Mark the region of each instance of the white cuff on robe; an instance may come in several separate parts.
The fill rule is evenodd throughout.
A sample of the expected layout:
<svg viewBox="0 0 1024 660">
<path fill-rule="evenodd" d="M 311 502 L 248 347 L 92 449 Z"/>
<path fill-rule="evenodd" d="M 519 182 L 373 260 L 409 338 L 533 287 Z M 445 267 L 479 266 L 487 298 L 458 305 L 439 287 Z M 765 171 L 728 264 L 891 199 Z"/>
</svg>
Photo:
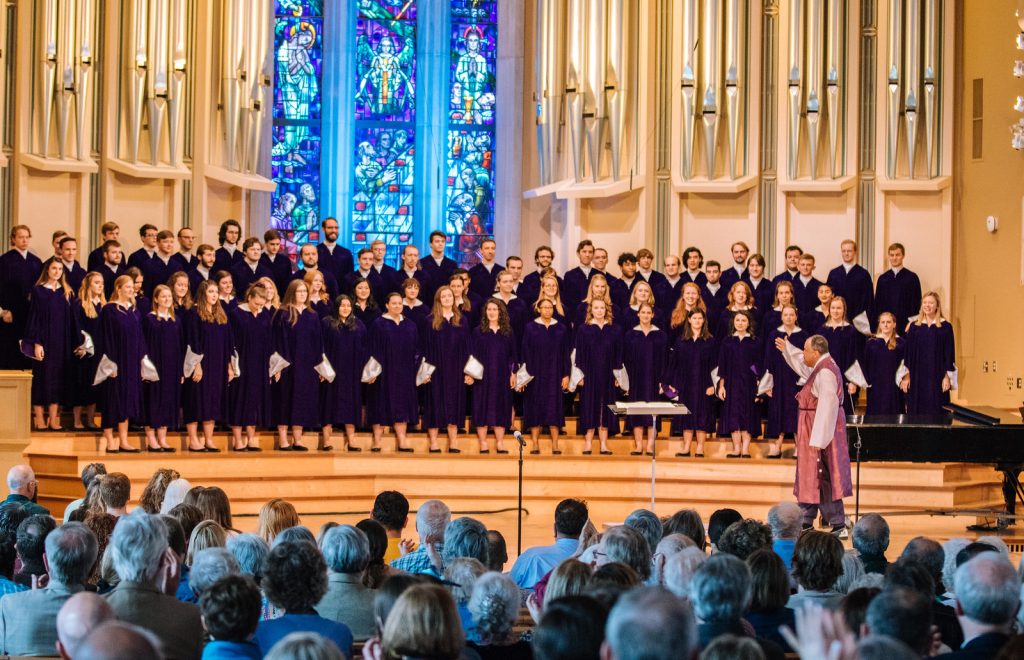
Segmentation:
<svg viewBox="0 0 1024 660">
<path fill-rule="evenodd" d="M 865 376 L 859 363 L 856 359 L 851 366 L 844 372 L 844 374 L 848 381 L 856 385 L 861 388 L 869 388 L 870 386 L 867 382 Z"/>
<path fill-rule="evenodd" d="M 757 397 L 765 394 L 774 387 L 774 378 L 770 371 L 766 371 L 764 375 L 759 381 L 757 391 Z"/>
<path fill-rule="evenodd" d="M 322 354 L 322 361 L 313 368 L 326 382 L 333 382 L 336 376 L 336 372 L 325 354 Z"/>
<path fill-rule="evenodd" d="M 148 355 L 144 355 L 141 361 L 141 377 L 143 381 L 152 382 L 156 382 L 160 380 L 156 367 Z"/>
<path fill-rule="evenodd" d="M 422 359 L 416 375 L 416 386 L 419 386 L 427 382 L 428 378 L 436 371 L 436 366 L 429 363 L 424 359 Z"/>
<path fill-rule="evenodd" d="M 116 363 L 111 360 L 105 354 L 101 356 L 97 369 L 93 384 L 95 386 L 100 384 L 105 381 L 108 377 L 116 377 L 118 372 L 118 367 Z"/>
<path fill-rule="evenodd" d="M 482 380 L 484 376 L 484 366 L 472 355 L 470 355 L 464 367 L 464 373 L 472 378 L 476 380 Z"/>
<path fill-rule="evenodd" d="M 364 366 L 361 376 L 361 382 L 368 383 L 382 374 L 382 366 L 375 358 L 370 357 Z"/>
<path fill-rule="evenodd" d="M 196 368 L 201 362 L 204 356 L 193 352 L 191 347 L 187 347 L 186 353 L 183 366 L 183 373 L 184 377 L 188 378 L 192 376 Z"/>
<path fill-rule="evenodd" d="M 269 357 L 269 378 L 272 378 L 289 366 L 291 364 L 278 353 L 275 352 Z"/>
</svg>

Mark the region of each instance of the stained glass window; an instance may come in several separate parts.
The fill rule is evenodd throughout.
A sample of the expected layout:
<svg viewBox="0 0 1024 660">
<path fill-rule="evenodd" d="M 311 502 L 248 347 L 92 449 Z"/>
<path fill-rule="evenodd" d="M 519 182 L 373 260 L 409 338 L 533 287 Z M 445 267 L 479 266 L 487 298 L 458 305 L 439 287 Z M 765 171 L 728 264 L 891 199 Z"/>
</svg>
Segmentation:
<svg viewBox="0 0 1024 660">
<path fill-rule="evenodd" d="M 383 240 L 387 247 L 386 261 L 395 267 L 399 264 L 401 247 L 412 239 L 415 219 L 413 197 L 415 170 L 416 35 L 416 0 L 359 0 L 356 24 L 355 136 L 352 165 L 353 181 L 351 250 L 355 252 L 377 240 Z"/>
<path fill-rule="evenodd" d="M 274 34 L 275 74 L 271 162 L 271 176 L 278 185 L 272 197 L 271 227 L 282 232 L 286 249 L 293 259 L 302 243 L 319 242 L 321 141 L 321 93 L 323 50 L 322 34 L 323 20 L 323 0 L 275 0 L 275 30 Z"/>
<path fill-rule="evenodd" d="M 450 68 L 448 108 L 447 166 L 445 230 L 449 237 L 447 254 L 466 268 L 480 262 L 479 247 L 483 239 L 493 235 L 495 174 L 494 160 L 495 90 L 497 51 L 497 0 L 453 0 L 451 5 Z"/>
</svg>

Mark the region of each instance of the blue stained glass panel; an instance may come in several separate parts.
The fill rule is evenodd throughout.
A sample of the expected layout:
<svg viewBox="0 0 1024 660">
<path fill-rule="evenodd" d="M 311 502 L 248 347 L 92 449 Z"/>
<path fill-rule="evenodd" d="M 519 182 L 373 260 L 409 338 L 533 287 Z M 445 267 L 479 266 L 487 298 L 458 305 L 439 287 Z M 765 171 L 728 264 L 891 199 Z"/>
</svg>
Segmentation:
<svg viewBox="0 0 1024 660">
<path fill-rule="evenodd" d="M 356 25 L 356 71 L 355 116 L 357 120 L 413 121 L 415 106 L 415 73 L 416 47 L 415 22 L 408 20 L 403 20 L 360 17 Z M 378 7 L 377 16 L 392 16 L 379 4 L 371 1 L 370 5 Z"/>
<path fill-rule="evenodd" d="M 352 214 L 352 251 L 368 246 L 375 240 L 383 240 L 387 246 L 387 262 L 393 265 L 399 263 L 401 247 L 412 240 L 414 228 L 413 201 L 414 180 L 415 134 L 410 127 L 357 127 L 354 160 L 354 190 Z"/>
</svg>

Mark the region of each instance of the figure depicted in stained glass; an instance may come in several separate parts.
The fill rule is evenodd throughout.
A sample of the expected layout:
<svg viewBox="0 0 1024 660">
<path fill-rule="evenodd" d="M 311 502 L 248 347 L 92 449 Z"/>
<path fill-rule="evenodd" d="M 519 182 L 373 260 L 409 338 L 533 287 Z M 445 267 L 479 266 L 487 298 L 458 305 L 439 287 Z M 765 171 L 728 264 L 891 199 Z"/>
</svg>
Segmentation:
<svg viewBox="0 0 1024 660">
<path fill-rule="evenodd" d="M 461 108 L 464 122 L 468 124 L 476 123 L 476 106 L 482 95 L 487 91 L 488 75 L 487 59 L 481 54 L 482 29 L 475 25 L 470 25 L 463 33 L 464 50 L 460 53 L 455 68 L 454 78 L 457 85 L 453 85 L 453 94 L 452 105 Z"/>
<path fill-rule="evenodd" d="M 412 109 L 414 103 L 414 85 L 409 73 L 413 65 L 415 49 L 414 39 L 406 38 L 400 50 L 396 46 L 395 38 L 389 34 L 384 34 L 379 40 L 375 51 L 365 36 L 360 36 L 357 55 L 357 63 L 359 70 L 359 84 L 356 94 L 357 103 L 362 102 L 374 116 L 388 116 L 401 114 L 406 108 Z"/>
<path fill-rule="evenodd" d="M 292 228 L 296 230 L 302 230 L 307 231 L 316 227 L 319 222 L 316 203 L 316 193 L 312 185 L 307 183 L 302 185 L 299 190 L 301 201 L 292 212 Z"/>
<path fill-rule="evenodd" d="M 309 120 L 311 104 L 319 100 L 319 89 L 317 72 L 308 53 L 316 41 L 316 30 L 311 23 L 303 21 L 291 25 L 286 38 L 277 50 L 277 84 L 281 90 L 285 120 Z M 304 124 L 288 123 L 284 127 L 285 136 L 283 141 L 274 145 L 274 155 L 291 160 L 300 165 L 306 164 L 300 149 L 302 141 L 308 136 L 309 128 Z"/>
<path fill-rule="evenodd" d="M 292 229 L 292 213 L 297 203 L 297 199 L 295 195 L 287 191 L 279 197 L 276 206 L 272 212 L 271 223 L 271 228 L 276 229 Z"/>
</svg>

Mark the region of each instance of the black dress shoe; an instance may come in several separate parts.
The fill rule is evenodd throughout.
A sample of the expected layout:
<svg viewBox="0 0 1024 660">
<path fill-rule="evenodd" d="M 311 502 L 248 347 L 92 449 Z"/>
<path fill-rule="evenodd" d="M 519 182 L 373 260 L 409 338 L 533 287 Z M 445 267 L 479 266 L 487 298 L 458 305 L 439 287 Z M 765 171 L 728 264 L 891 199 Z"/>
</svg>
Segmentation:
<svg viewBox="0 0 1024 660">
<path fill-rule="evenodd" d="M 428 448 L 428 453 L 435 454 L 443 453 L 441 452 L 443 451 L 439 448 L 430 448 L 429 450 Z"/>
<path fill-rule="evenodd" d="M 123 446 L 120 450 L 121 453 L 139 453 L 142 451 L 138 448 L 123 448 Z"/>
<path fill-rule="evenodd" d="M 309 451 L 309 448 L 301 445 L 295 444 L 294 443 L 291 447 L 292 451 L 307 452 Z"/>
<path fill-rule="evenodd" d="M 247 446 L 244 451 L 251 452 L 261 452 L 263 448 L 256 446 Z"/>
<path fill-rule="evenodd" d="M 482 449 L 478 451 L 481 454 L 489 454 L 491 450 L 487 449 Z"/>
<path fill-rule="evenodd" d="M 286 452 L 294 451 L 294 449 L 292 445 L 288 445 L 290 446 L 279 446 L 275 449 L 278 451 L 288 451 Z"/>
<path fill-rule="evenodd" d="M 355 453 L 363 451 L 362 450 L 362 448 L 353 446 L 351 445 L 347 445 L 345 451 Z"/>
<path fill-rule="evenodd" d="M 381 452 L 381 448 L 379 447 L 371 447 L 370 450 L 370 452 L 375 453 L 379 453 Z"/>
<path fill-rule="evenodd" d="M 456 448 L 450 448 L 447 450 L 449 454 L 459 454 L 461 453 L 460 449 Z"/>
<path fill-rule="evenodd" d="M 601 450 L 600 453 L 602 455 L 612 455 L 613 453 L 612 451 L 608 450 Z"/>
<path fill-rule="evenodd" d="M 330 452 L 334 450 L 334 447 L 331 445 L 327 445 L 320 448 L 319 447 L 319 451 L 326 452 Z"/>
<path fill-rule="evenodd" d="M 510 453 L 509 450 L 508 450 L 498 449 L 500 450 L 495 450 L 496 454 L 502 455 L 506 455 Z"/>
<path fill-rule="evenodd" d="M 204 453 L 206 452 L 206 448 L 204 447 L 196 449 L 188 446 L 187 451 L 190 453 Z"/>
<path fill-rule="evenodd" d="M 106 448 L 105 453 L 110 454 L 115 454 L 120 453 L 120 449 L 107 449 Z"/>
<path fill-rule="evenodd" d="M 552 453 L 552 455 L 562 455 L 562 451 L 560 450 L 553 450 Z"/>
<path fill-rule="evenodd" d="M 531 450 L 529 453 L 532 455 L 538 455 L 540 454 L 540 450 Z"/>
<path fill-rule="evenodd" d="M 162 447 L 161 446 L 160 451 L 164 453 L 175 453 L 176 449 L 172 447 Z"/>
<path fill-rule="evenodd" d="M 414 449 L 410 447 L 399 447 L 398 446 L 397 451 L 403 453 L 413 453 Z"/>
<path fill-rule="evenodd" d="M 630 454 L 632 456 L 638 456 L 642 455 L 642 452 L 640 451 L 631 451 Z"/>
<path fill-rule="evenodd" d="M 148 444 L 145 448 L 145 450 L 148 454 L 149 452 L 156 453 L 160 453 L 164 450 L 160 447 L 149 447 Z"/>
<path fill-rule="evenodd" d="M 583 455 L 588 455 L 588 456 L 592 454 L 592 450 L 584 450 L 580 453 Z"/>
</svg>

